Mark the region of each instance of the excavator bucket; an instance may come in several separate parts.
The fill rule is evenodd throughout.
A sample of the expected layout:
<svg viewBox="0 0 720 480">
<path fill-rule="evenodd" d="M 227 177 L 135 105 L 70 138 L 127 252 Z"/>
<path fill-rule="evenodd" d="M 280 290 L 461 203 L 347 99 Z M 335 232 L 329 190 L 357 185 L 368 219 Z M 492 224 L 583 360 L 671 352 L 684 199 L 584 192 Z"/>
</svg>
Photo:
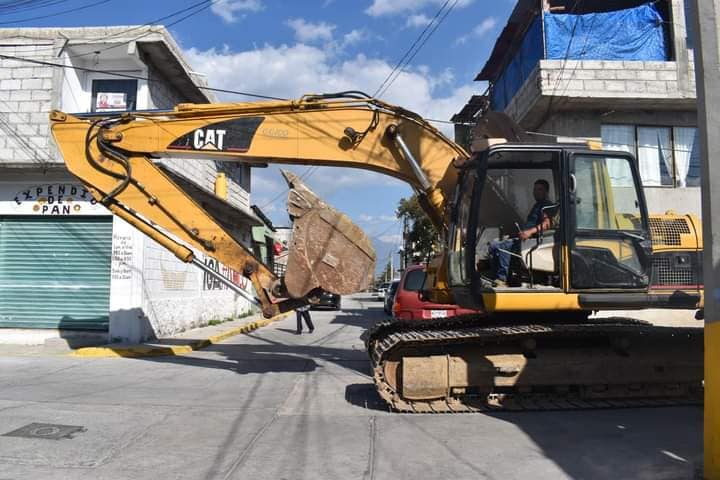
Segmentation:
<svg viewBox="0 0 720 480">
<path fill-rule="evenodd" d="M 364 232 L 347 217 L 323 201 L 300 181 L 299 177 L 288 171 L 281 171 L 290 188 L 288 196 L 288 212 L 293 222 L 292 238 L 284 283 L 290 298 L 301 298 L 317 288 L 339 295 L 349 294 L 363 290 L 374 272 L 376 254 L 371 242 Z"/>
</svg>

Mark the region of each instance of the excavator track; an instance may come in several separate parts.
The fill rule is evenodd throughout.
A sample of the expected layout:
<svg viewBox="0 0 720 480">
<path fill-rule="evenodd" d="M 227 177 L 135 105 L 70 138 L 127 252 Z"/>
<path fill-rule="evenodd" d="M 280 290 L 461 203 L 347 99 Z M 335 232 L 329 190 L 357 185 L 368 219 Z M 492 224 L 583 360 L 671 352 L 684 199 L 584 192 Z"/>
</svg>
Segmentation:
<svg viewBox="0 0 720 480">
<path fill-rule="evenodd" d="M 658 327 L 638 320 L 618 318 L 572 321 L 556 320 L 552 323 L 507 321 L 485 316 L 471 315 L 442 320 L 424 321 L 392 321 L 379 323 L 368 333 L 367 346 L 377 390 L 381 398 L 395 411 L 414 413 L 451 413 L 505 410 L 554 410 L 689 405 L 702 404 L 703 358 L 703 328 Z"/>
</svg>

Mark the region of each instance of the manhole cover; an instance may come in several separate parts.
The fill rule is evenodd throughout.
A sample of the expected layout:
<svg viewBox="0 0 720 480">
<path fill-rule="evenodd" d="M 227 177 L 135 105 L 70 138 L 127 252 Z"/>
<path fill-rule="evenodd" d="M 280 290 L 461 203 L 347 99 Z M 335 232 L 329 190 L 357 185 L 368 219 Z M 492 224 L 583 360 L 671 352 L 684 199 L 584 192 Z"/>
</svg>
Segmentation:
<svg viewBox="0 0 720 480">
<path fill-rule="evenodd" d="M 81 426 L 63 425 L 40 423 L 31 423 L 16 430 L 3 434 L 3 436 L 7 436 L 31 438 L 38 438 L 58 440 L 65 438 L 72 438 L 73 434 L 85 431 L 85 428 Z"/>
</svg>

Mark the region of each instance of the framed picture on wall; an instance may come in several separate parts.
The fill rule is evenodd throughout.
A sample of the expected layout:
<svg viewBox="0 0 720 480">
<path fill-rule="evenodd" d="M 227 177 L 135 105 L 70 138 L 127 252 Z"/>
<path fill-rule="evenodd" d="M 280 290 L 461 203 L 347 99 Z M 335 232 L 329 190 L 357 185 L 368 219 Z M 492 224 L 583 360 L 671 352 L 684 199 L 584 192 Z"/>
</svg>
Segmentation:
<svg viewBox="0 0 720 480">
<path fill-rule="evenodd" d="M 136 109 L 138 84 L 137 80 L 92 79 L 91 108 L 91 112 L 130 111 Z"/>
<path fill-rule="evenodd" d="M 127 110 L 127 94 L 123 92 L 98 92 L 95 101 L 95 112 L 110 111 L 122 111 Z"/>
</svg>

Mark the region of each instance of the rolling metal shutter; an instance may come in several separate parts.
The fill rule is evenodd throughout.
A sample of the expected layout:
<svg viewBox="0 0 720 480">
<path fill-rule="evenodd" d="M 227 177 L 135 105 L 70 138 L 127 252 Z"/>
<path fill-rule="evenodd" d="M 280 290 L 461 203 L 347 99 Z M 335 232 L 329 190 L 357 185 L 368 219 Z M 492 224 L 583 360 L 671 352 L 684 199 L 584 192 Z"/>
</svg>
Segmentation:
<svg viewBox="0 0 720 480">
<path fill-rule="evenodd" d="M 108 320 L 112 234 L 112 217 L 55 217 L 30 216 L 26 217 L 0 217 L 0 327 L 25 328 L 49 328 L 107 330 Z"/>
</svg>

